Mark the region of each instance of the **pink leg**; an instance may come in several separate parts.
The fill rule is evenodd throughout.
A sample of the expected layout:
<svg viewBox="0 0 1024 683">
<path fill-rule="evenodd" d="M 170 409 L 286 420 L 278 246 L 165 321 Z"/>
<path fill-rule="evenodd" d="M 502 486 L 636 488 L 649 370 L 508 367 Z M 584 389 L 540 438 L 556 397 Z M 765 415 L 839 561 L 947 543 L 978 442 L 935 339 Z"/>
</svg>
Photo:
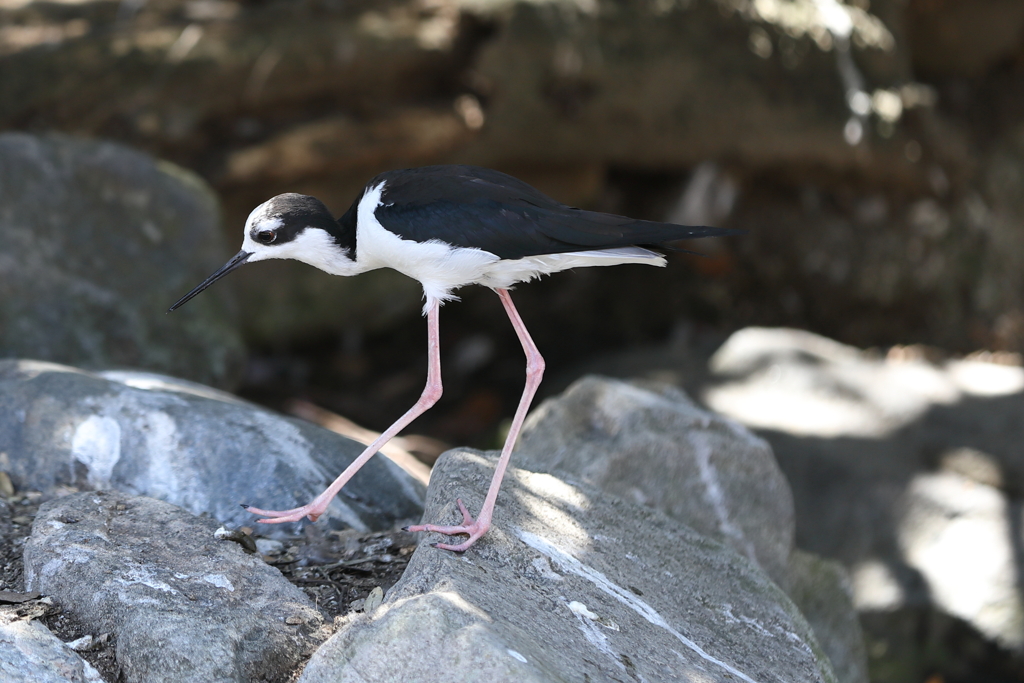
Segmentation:
<svg viewBox="0 0 1024 683">
<path fill-rule="evenodd" d="M 514 305 L 507 290 L 498 288 L 496 291 L 502 302 L 525 351 L 527 361 L 526 384 L 479 515 L 475 522 L 461 500 L 456 500 L 463 517 L 462 524 L 446 526 L 428 524 L 409 527 L 410 531 L 426 531 L 449 535 L 468 534 L 469 538 L 463 543 L 456 545 L 438 543 L 432 544 L 438 548 L 460 552 L 467 550 L 489 530 L 498 492 L 514 446 L 531 403 L 542 378 L 545 367 L 543 359 L 531 338 Z"/>
<path fill-rule="evenodd" d="M 314 522 L 324 513 L 331 501 L 343 487 L 370 458 L 386 443 L 415 419 L 436 403 L 442 394 L 439 345 L 439 301 L 428 301 L 427 321 L 428 325 L 428 370 L 427 383 L 417 403 L 366 448 L 337 478 L 329 487 L 306 506 L 284 511 L 265 510 L 243 505 L 248 511 L 269 518 L 259 520 L 260 523 L 276 523 L 300 521 L 305 516 Z"/>
</svg>

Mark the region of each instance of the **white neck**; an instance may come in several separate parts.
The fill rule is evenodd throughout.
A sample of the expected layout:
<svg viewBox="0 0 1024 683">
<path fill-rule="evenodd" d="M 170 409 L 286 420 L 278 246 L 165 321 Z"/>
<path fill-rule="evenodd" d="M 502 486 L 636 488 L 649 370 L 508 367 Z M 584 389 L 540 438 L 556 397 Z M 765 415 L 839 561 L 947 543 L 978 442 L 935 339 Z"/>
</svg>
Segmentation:
<svg viewBox="0 0 1024 683">
<path fill-rule="evenodd" d="M 351 259 L 347 249 L 339 247 L 330 234 L 320 228 L 306 228 L 291 241 L 280 245 L 262 245 L 255 242 L 246 233 L 242 249 L 252 254 L 247 261 L 251 262 L 272 259 L 290 259 L 300 261 L 333 275 L 346 276 L 354 275 L 367 270 L 366 266 L 361 266 Z"/>
</svg>

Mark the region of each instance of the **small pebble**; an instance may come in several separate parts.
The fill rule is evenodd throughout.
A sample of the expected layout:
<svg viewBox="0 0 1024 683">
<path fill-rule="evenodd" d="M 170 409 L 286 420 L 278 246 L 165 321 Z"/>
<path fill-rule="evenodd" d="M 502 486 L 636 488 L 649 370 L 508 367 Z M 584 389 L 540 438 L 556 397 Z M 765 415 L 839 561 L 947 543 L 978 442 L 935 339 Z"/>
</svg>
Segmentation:
<svg viewBox="0 0 1024 683">
<path fill-rule="evenodd" d="M 73 650 L 80 652 L 92 649 L 94 643 L 93 636 L 89 635 L 86 635 L 75 640 L 66 643 L 67 646 Z"/>
<path fill-rule="evenodd" d="M 15 492 L 10 476 L 6 472 L 0 471 L 0 497 L 11 499 L 13 497 Z"/>
<path fill-rule="evenodd" d="M 256 551 L 257 547 L 254 539 L 250 536 L 237 529 L 231 529 L 221 526 L 214 533 L 215 538 L 219 540 L 228 540 L 237 543 L 243 547 L 246 551 L 251 553 Z"/>
<path fill-rule="evenodd" d="M 276 540 L 264 538 L 257 538 L 255 542 L 257 550 L 261 555 L 274 556 L 281 555 L 284 551 L 284 544 L 281 542 Z"/>
<path fill-rule="evenodd" d="M 379 586 L 375 586 L 371 591 L 367 597 L 364 606 L 364 611 L 369 614 L 375 611 L 382 603 L 384 595 L 383 591 Z"/>
</svg>

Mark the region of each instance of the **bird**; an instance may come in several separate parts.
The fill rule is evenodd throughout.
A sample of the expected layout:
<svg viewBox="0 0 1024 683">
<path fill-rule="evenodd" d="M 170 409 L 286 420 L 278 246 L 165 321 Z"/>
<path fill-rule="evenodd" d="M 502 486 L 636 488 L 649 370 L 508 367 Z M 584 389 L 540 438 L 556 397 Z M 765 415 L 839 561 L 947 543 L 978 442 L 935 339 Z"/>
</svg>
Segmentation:
<svg viewBox="0 0 1024 683">
<path fill-rule="evenodd" d="M 463 522 L 449 525 L 423 524 L 408 527 L 409 531 L 468 537 L 460 543 L 432 543 L 437 548 L 459 552 L 467 550 L 490 529 L 497 496 L 516 441 L 545 370 L 545 362 L 512 301 L 509 291 L 514 285 L 565 269 L 626 264 L 667 265 L 662 249 L 672 250 L 673 241 L 738 234 L 741 230 L 654 222 L 571 207 L 552 199 L 521 180 L 496 170 L 466 165 L 437 165 L 383 172 L 370 180 L 340 219 L 315 197 L 293 193 L 279 194 L 255 208 L 245 222 L 242 248 L 232 259 L 170 307 L 173 312 L 221 278 L 245 264 L 272 259 L 294 259 L 336 276 L 352 276 L 386 266 L 417 280 L 422 285 L 427 326 L 428 366 L 426 384 L 417 402 L 375 440 L 323 492 L 306 505 L 288 510 L 269 510 L 243 505 L 263 523 L 295 522 L 307 518 L 315 522 L 346 483 L 388 441 L 437 402 L 442 394 L 439 339 L 439 309 L 443 303 L 456 299 L 455 291 L 466 285 L 482 285 L 496 291 L 526 355 L 526 382 L 482 506 L 475 518 L 459 498 L 456 502 Z"/>
</svg>

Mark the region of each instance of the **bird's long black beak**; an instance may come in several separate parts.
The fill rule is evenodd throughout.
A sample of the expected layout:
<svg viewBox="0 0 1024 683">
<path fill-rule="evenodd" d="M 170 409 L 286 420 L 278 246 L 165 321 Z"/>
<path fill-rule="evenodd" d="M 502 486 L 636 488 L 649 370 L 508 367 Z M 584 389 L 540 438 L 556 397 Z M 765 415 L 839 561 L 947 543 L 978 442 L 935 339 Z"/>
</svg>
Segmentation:
<svg viewBox="0 0 1024 683">
<path fill-rule="evenodd" d="M 171 306 L 167 312 L 172 312 L 193 298 L 211 285 L 216 281 L 242 265 L 247 261 L 252 254 L 243 250 L 238 253 L 222 267 Z"/>
</svg>

